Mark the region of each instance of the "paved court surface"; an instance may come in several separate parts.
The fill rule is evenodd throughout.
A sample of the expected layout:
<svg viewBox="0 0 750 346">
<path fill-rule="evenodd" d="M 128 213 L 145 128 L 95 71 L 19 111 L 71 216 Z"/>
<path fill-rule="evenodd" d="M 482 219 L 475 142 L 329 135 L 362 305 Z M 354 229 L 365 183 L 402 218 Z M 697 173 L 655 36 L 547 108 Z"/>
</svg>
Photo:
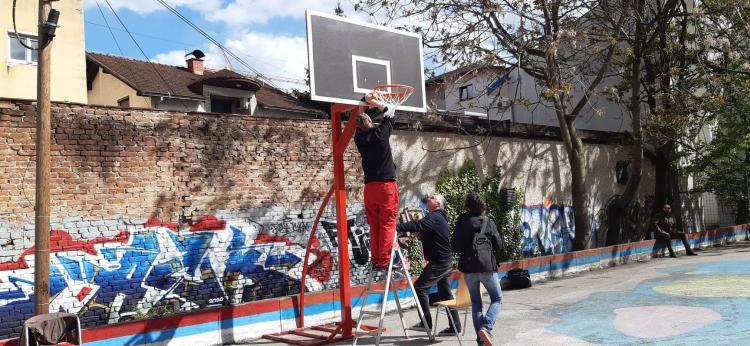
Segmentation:
<svg viewBox="0 0 750 346">
<path fill-rule="evenodd" d="M 502 311 L 495 327 L 495 345 L 581 345 L 596 344 L 629 345 L 750 345 L 750 243 L 743 242 L 734 245 L 712 248 L 699 252 L 700 256 L 656 259 L 649 262 L 637 263 L 586 273 L 573 277 L 540 283 L 529 289 L 504 292 Z M 404 338 L 397 315 L 390 314 L 385 321 L 387 329 L 381 341 L 382 345 L 424 345 L 431 344 L 423 333 L 411 332 L 408 340 Z M 464 345 L 475 345 L 475 335 L 469 320 L 467 334 L 461 338 Z M 456 337 L 439 337 L 434 344 L 457 345 Z M 418 320 L 416 310 L 407 310 L 407 325 L 414 325 Z M 363 337 L 358 344 L 374 345 L 374 337 Z M 438 322 L 439 331 L 448 325 L 443 313 Z M 262 339 L 252 344 L 273 344 Z"/>
</svg>

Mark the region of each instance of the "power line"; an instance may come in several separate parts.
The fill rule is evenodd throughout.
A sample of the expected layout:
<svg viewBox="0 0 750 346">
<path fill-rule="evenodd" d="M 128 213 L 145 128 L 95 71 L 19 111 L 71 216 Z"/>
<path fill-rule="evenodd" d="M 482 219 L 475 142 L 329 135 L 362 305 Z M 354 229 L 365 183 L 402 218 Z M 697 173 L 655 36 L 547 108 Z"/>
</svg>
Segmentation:
<svg viewBox="0 0 750 346">
<path fill-rule="evenodd" d="M 124 56 L 124 54 L 108 22 L 104 13 L 101 8 L 99 1 L 97 0 L 96 4 L 101 15 L 111 35 L 113 40 L 117 47 L 120 54 Z"/>
<path fill-rule="evenodd" d="M 194 47 L 202 45 L 202 43 L 191 43 L 173 40 L 162 37 L 155 36 L 135 31 L 130 31 L 134 36 L 138 36 L 170 43 L 174 44 L 175 47 L 185 48 L 186 47 Z M 299 84 L 306 84 L 305 79 L 296 77 L 277 74 L 273 74 L 265 73 L 264 75 L 269 79 L 281 82 Z M 275 58 L 253 55 L 238 51 L 237 54 L 253 59 L 264 60 L 270 62 L 277 62 L 281 61 L 286 62 L 295 62 L 294 60 L 288 59 Z M 106 25 L 94 21 L 86 20 L 85 23 L 105 28 Z M 117 28 L 111 28 L 111 30 L 124 32 L 124 30 Z"/>
<path fill-rule="evenodd" d="M 175 44 L 175 48 L 179 45 L 181 48 L 197 46 L 201 44 L 195 43 L 191 43 L 179 41 L 174 40 L 162 37 L 155 36 L 135 31 L 131 31 L 132 34 L 136 36 L 142 36 L 142 37 L 171 43 Z M 85 20 L 85 23 L 101 27 L 108 27 L 104 24 L 88 20 Z M 124 30 L 117 28 L 113 28 L 112 30 L 124 32 Z"/>
<path fill-rule="evenodd" d="M 302 78 L 291 76 L 272 74 L 265 73 L 264 76 L 269 79 L 278 82 L 295 84 L 300 85 L 307 85 L 306 81 Z M 135 36 L 139 36 L 171 43 L 175 43 L 175 47 L 183 47 L 192 47 L 199 46 L 202 44 L 184 42 L 171 40 L 164 38 L 141 33 L 134 31 L 130 32 Z M 248 57 L 271 61 L 290 61 L 292 60 L 267 58 L 255 56 L 243 53 L 238 53 Z M 103 27 L 107 27 L 103 24 L 86 20 L 85 23 L 92 25 Z M 112 28 L 112 30 L 125 32 L 126 31 L 118 28 Z M 252 71 L 243 71 L 249 75 L 253 75 Z M 121 52 L 122 57 L 126 55 Z"/>
<path fill-rule="evenodd" d="M 263 73 L 263 76 L 267 79 L 274 81 L 286 83 L 291 83 L 301 85 L 306 85 L 305 79 L 297 77 L 278 74 Z M 141 36 L 147 38 L 166 42 L 174 44 L 175 47 L 180 47 L 180 48 L 200 46 L 202 44 L 196 43 L 190 43 L 172 40 L 165 38 L 146 34 L 134 31 L 130 32 L 135 36 Z M 275 58 L 253 55 L 238 51 L 237 54 L 250 58 L 260 60 L 264 60 L 272 63 L 275 62 L 295 62 L 294 60 L 288 59 Z M 107 27 L 107 25 L 87 20 L 84 23 L 101 27 Z M 125 31 L 118 28 L 113 28 L 111 30 L 121 31 Z M 256 72 L 248 71 L 250 75 L 257 74 Z"/>
<path fill-rule="evenodd" d="M 114 9 L 111 4 L 109 0 L 105 0 L 105 1 L 115 16 L 129 36 L 134 43 L 143 55 L 147 62 L 151 61 L 145 52 L 137 41 L 130 32 L 120 17 Z M 154 64 L 149 63 L 149 64 L 160 78 L 165 85 L 169 90 L 171 94 L 176 95 L 176 94 L 170 85 L 159 71 Z M 183 99 L 178 99 L 182 104 L 186 111 L 190 110 L 189 109 Z"/>
<path fill-rule="evenodd" d="M 269 81 L 271 80 L 265 76 L 253 67 L 230 50 L 225 47 L 219 42 L 187 18 L 174 8 L 162 0 L 155 0 L 158 2 L 202 35 L 221 49 L 223 53 L 227 54 L 239 62 L 249 70 L 256 74 L 256 77 L 263 79 L 271 86 L 275 88 L 281 89 Z"/>
<path fill-rule="evenodd" d="M 162 0 L 157 0 L 160 4 L 166 8 L 175 15 L 206 38 L 217 46 L 224 54 L 228 54 L 234 58 L 251 71 L 257 75 L 255 76 L 266 78 L 262 74 L 232 52 L 230 51 L 219 42 L 195 24 L 189 19 L 183 15 L 178 11 Z M 269 81 L 269 84 L 274 87 L 279 88 L 274 85 Z"/>
<path fill-rule="evenodd" d="M 17 0 L 13 0 L 12 7 L 12 18 L 14 34 L 17 41 L 20 44 L 25 48 L 33 51 L 37 51 L 40 49 L 37 47 L 32 47 L 25 44 L 24 40 L 21 40 L 16 27 L 16 4 Z"/>
</svg>

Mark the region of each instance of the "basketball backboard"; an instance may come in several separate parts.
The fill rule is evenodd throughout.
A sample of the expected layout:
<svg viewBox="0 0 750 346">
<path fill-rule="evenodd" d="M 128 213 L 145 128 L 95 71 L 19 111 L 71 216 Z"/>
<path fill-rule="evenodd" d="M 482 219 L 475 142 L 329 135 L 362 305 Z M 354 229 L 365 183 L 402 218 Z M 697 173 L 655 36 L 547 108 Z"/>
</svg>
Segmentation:
<svg viewBox="0 0 750 346">
<path fill-rule="evenodd" d="M 311 98 L 317 101 L 357 105 L 364 105 L 363 97 L 377 85 L 388 84 L 405 84 L 414 88 L 414 93 L 397 109 L 409 111 L 426 112 L 426 100 L 424 86 L 422 40 L 421 35 L 391 28 L 358 21 L 334 15 L 311 11 L 307 11 L 306 15 Z"/>
</svg>

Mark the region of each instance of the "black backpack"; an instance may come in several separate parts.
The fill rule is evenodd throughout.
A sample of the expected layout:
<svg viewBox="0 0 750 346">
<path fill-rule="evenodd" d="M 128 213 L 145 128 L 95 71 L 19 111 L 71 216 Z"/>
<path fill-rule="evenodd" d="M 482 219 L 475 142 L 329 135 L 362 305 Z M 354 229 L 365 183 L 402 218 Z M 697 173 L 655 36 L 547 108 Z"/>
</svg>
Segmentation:
<svg viewBox="0 0 750 346">
<path fill-rule="evenodd" d="M 508 271 L 507 276 L 510 283 L 510 289 L 521 289 L 531 287 L 532 284 L 529 271 L 525 269 L 516 268 Z"/>
<path fill-rule="evenodd" d="M 495 254 L 490 237 L 485 233 L 488 221 L 487 217 L 484 217 L 480 232 L 474 235 L 472 246 L 473 253 L 469 254 L 467 263 L 469 268 L 478 269 L 481 271 L 496 271 L 497 265 Z"/>
</svg>

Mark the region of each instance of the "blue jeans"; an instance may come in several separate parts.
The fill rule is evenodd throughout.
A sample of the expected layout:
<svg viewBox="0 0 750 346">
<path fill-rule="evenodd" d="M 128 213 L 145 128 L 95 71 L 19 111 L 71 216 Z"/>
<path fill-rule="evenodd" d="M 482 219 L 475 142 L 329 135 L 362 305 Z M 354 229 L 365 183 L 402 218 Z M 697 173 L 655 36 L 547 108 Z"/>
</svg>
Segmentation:
<svg viewBox="0 0 750 346">
<path fill-rule="evenodd" d="M 501 309 L 502 291 L 497 276 L 495 272 L 484 272 L 482 273 L 464 273 L 464 279 L 467 285 L 470 295 L 472 303 L 472 319 L 475 331 L 479 331 L 481 328 L 491 332 Z M 483 304 L 480 289 L 480 283 L 483 285 L 489 294 L 491 302 L 486 314 L 483 314 Z M 481 346 L 481 340 L 477 337 L 477 340 Z"/>
</svg>

